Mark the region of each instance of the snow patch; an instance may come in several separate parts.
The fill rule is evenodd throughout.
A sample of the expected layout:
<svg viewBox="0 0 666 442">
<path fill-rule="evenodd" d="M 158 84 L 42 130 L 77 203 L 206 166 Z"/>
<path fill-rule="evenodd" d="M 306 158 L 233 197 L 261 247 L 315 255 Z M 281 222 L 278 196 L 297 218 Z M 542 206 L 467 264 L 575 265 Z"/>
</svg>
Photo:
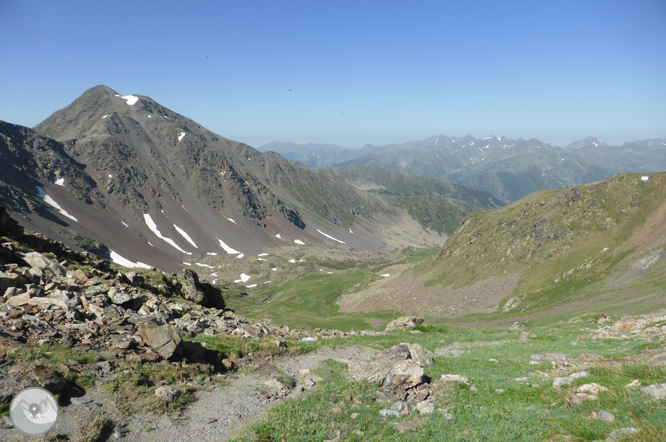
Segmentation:
<svg viewBox="0 0 666 442">
<path fill-rule="evenodd" d="M 648 176 L 642 176 L 641 179 L 643 181 L 648 181 L 650 177 Z"/>
<path fill-rule="evenodd" d="M 208 264 L 199 263 L 195 263 L 197 266 L 204 267 L 212 269 L 216 268 L 214 266 L 206 265 Z"/>
<path fill-rule="evenodd" d="M 60 214 L 78 223 L 78 221 L 75 217 L 71 215 L 65 210 L 54 200 L 45 192 L 43 188 L 37 187 L 38 192 L 38 196 L 45 202 L 58 210 Z"/>
<path fill-rule="evenodd" d="M 108 174 L 109 179 L 110 178 L 113 178 L 113 175 L 112 174 Z"/>
<path fill-rule="evenodd" d="M 344 244 L 346 243 L 333 237 L 325 233 L 318 229 L 316 229 L 319 233 L 327 237 L 328 238 L 338 242 L 342 244 Z"/>
<path fill-rule="evenodd" d="M 217 256 L 217 253 L 213 252 L 208 252 L 207 255 L 216 256 Z"/>
<path fill-rule="evenodd" d="M 259 257 L 264 256 L 268 256 L 268 253 L 262 253 L 258 255 Z"/>
<path fill-rule="evenodd" d="M 127 104 L 132 107 L 132 106 L 138 102 L 139 98 L 138 96 L 131 95 L 125 96 L 121 96 L 117 94 L 115 96 L 123 99 L 126 100 Z"/>
<path fill-rule="evenodd" d="M 245 254 L 241 253 L 235 258 L 240 259 L 241 259 L 245 256 L 243 255 Z"/>
<path fill-rule="evenodd" d="M 105 119 L 110 115 L 107 114 L 102 117 L 104 119 Z"/>
<path fill-rule="evenodd" d="M 258 258 L 258 261 L 268 261 L 266 259 L 262 258 Z"/>
<path fill-rule="evenodd" d="M 168 116 L 164 115 L 164 118 L 167 119 L 168 119 Z"/>
<path fill-rule="evenodd" d="M 237 223 L 233 220 L 234 219 L 229 218 L 227 218 L 229 221 L 235 224 Z"/>
<path fill-rule="evenodd" d="M 273 268 L 270 270 L 274 271 L 277 271 L 277 268 Z"/>
<path fill-rule="evenodd" d="M 383 274 L 379 276 L 383 277 L 388 277 L 391 275 L 387 273 L 388 274 Z"/>
<path fill-rule="evenodd" d="M 150 115 L 148 115 L 148 118 L 152 118 L 152 116 Z"/>
<path fill-rule="evenodd" d="M 304 245 L 306 244 L 302 241 L 298 239 L 294 240 L 295 243 L 299 245 Z"/>
<path fill-rule="evenodd" d="M 196 248 L 198 248 L 198 246 L 196 244 L 187 233 L 182 229 L 177 226 L 178 225 L 173 224 L 175 228 L 181 236 L 182 236 L 192 245 Z"/>
<path fill-rule="evenodd" d="M 300 258 L 298 262 L 305 262 L 305 260 L 301 259 Z"/>
<path fill-rule="evenodd" d="M 183 262 L 183 264 L 188 266 L 192 266 L 192 264 L 187 262 Z"/>
<path fill-rule="evenodd" d="M 181 252 L 189 255 L 193 254 L 191 252 L 187 252 L 181 248 L 171 239 L 162 235 L 160 231 L 158 230 L 156 225 L 149 214 L 144 214 L 144 220 L 146 224 L 153 233 L 159 238 L 163 240 Z"/>
<path fill-rule="evenodd" d="M 110 250 L 110 254 L 111 260 L 115 263 L 125 267 L 136 268 L 140 268 L 151 269 L 152 267 L 146 264 L 139 262 L 135 263 L 123 257 L 114 251 Z"/>
<path fill-rule="evenodd" d="M 129 225 L 124 222 L 120 222 L 126 227 L 129 227 Z"/>
<path fill-rule="evenodd" d="M 250 284 L 252 285 L 248 285 L 247 288 L 252 288 L 257 287 L 257 284 Z"/>
<path fill-rule="evenodd" d="M 290 259 L 289 262 L 292 263 L 296 263 L 296 260 L 294 259 Z"/>
<path fill-rule="evenodd" d="M 153 247 L 155 246 L 150 242 L 148 240 L 148 244 Z"/>
<path fill-rule="evenodd" d="M 610 249 L 607 247 L 605 248 L 600 252 L 602 253 L 607 251 Z"/>
<path fill-rule="evenodd" d="M 327 274 L 333 274 L 333 272 L 332 271 L 328 271 Z"/>
<path fill-rule="evenodd" d="M 240 252 L 230 247 L 220 239 L 218 238 L 220 245 L 225 251 L 226 253 L 231 255 L 234 254 L 239 254 Z"/>
<path fill-rule="evenodd" d="M 212 275 L 210 276 L 216 276 L 217 278 L 218 274 L 215 272 L 210 274 Z"/>
<path fill-rule="evenodd" d="M 241 272 L 240 279 L 243 282 L 247 282 L 251 277 L 251 276 Z"/>
<path fill-rule="evenodd" d="M 350 229 L 349 228 L 349 232 L 353 234 L 352 230 Z"/>
<path fill-rule="evenodd" d="M 65 181 L 66 180 L 62 177 L 58 179 L 53 183 L 60 186 L 64 186 Z"/>
<path fill-rule="evenodd" d="M 280 234 L 276 234 L 275 236 L 280 239 L 281 239 L 281 235 Z"/>
<path fill-rule="evenodd" d="M 185 137 L 186 133 L 184 132 L 180 132 L 180 134 L 178 138 L 178 141 L 180 141 Z"/>
</svg>

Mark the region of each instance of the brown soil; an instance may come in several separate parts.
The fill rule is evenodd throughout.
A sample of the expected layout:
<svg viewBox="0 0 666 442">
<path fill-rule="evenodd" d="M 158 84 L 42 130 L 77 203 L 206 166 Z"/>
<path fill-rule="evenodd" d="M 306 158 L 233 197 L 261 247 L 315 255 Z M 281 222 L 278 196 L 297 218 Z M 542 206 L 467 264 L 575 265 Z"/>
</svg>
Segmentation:
<svg viewBox="0 0 666 442">
<path fill-rule="evenodd" d="M 413 314 L 425 316 L 456 317 L 474 313 L 491 313 L 496 311 L 501 300 L 508 296 L 516 288 L 519 279 L 517 275 L 513 275 L 500 278 L 492 278 L 458 289 L 437 286 L 425 287 L 425 283 L 431 279 L 431 275 L 416 277 L 411 270 L 389 277 L 377 282 L 365 290 L 356 293 L 344 295 L 338 303 L 342 312 L 350 312 L 392 310 L 407 314 Z M 399 266 L 384 270 L 388 273 L 399 271 Z"/>
</svg>

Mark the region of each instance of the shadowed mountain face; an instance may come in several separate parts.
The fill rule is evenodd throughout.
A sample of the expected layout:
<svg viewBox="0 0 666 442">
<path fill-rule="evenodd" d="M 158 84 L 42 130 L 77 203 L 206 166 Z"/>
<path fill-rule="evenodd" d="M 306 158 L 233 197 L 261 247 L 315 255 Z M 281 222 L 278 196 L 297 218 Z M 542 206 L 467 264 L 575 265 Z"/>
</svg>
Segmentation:
<svg viewBox="0 0 666 442">
<path fill-rule="evenodd" d="M 3 122 L 0 128 L 0 153 L 7 166 L 0 171 L 0 184 L 3 188 L 2 201 L 17 217 L 24 226 L 77 247 L 93 251 L 107 250 L 104 254 L 127 265 L 154 266 L 173 271 L 183 265 L 202 265 L 201 260 L 210 256 L 231 259 L 264 252 L 272 247 L 340 243 L 359 250 L 379 250 L 390 245 L 384 244 L 387 229 L 408 228 L 417 244 L 434 246 L 445 240 L 415 221 L 405 205 L 355 187 L 271 152 L 263 154 L 247 145 L 223 138 L 146 97 L 135 95 L 122 96 L 104 85 L 87 91 L 69 106 L 55 113 L 33 130 Z M 456 206 L 456 217 L 460 218 L 464 213 Z"/>
</svg>

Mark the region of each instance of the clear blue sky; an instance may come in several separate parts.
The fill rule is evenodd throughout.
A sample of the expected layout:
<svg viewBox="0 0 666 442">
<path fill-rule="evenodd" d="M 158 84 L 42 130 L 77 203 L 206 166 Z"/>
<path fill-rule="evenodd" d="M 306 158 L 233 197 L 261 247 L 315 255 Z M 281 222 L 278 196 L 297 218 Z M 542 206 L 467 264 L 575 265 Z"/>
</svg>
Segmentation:
<svg viewBox="0 0 666 442">
<path fill-rule="evenodd" d="M 273 141 L 334 143 L 354 147 L 419 140 L 436 134 L 535 138 L 561 146 L 590 134 L 612 144 L 639 139 L 666 137 L 666 0 L 598 1 L 365 1 L 361 0 L 299 1 L 62 1 L 0 0 L 0 119 L 32 127 L 76 99 L 88 88 L 104 83 L 120 93 L 145 95 L 223 136 L 257 146 Z"/>
</svg>

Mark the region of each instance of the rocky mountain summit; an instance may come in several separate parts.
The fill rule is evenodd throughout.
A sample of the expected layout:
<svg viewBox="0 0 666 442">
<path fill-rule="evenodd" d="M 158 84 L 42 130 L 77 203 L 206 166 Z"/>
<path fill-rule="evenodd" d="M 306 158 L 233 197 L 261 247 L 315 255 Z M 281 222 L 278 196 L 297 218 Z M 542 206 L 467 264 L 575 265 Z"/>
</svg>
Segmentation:
<svg viewBox="0 0 666 442">
<path fill-rule="evenodd" d="M 407 246 L 440 245 L 445 238 L 440 227 L 411 209 L 408 204 L 365 191 L 271 152 L 262 153 L 245 144 L 221 137 L 189 119 L 142 95 L 122 95 L 105 86 L 96 86 L 32 129 L 0 122 L 0 157 L 7 166 L 0 170 L 1 203 L 27 228 L 63 242 L 75 249 L 89 251 L 129 267 L 155 267 L 174 272 L 185 262 L 212 265 L 202 260 L 242 259 L 284 246 L 339 244 L 361 251 L 386 250 Z M 443 214 L 435 211 L 434 217 L 446 218 L 447 228 L 469 211 L 486 207 L 474 201 L 449 201 Z M 401 229 L 412 232 L 405 240 L 395 242 L 393 232 Z M 463 199 L 467 193 L 458 192 Z"/>
</svg>

